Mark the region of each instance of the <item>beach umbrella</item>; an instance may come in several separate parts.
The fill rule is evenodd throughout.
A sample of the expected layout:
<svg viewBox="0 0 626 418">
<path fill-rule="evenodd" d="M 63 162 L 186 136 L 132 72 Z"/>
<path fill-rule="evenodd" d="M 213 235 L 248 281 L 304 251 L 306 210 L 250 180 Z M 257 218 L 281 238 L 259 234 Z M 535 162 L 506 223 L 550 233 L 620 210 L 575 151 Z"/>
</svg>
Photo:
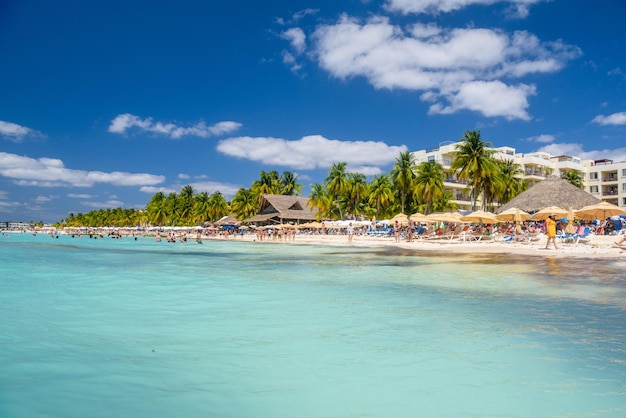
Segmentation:
<svg viewBox="0 0 626 418">
<path fill-rule="evenodd" d="M 623 209 L 617 206 L 604 201 L 597 204 L 586 206 L 579 210 L 575 211 L 575 215 L 580 218 L 586 220 L 603 220 L 609 217 L 617 215 L 626 215 L 626 210 Z"/>
<path fill-rule="evenodd" d="M 568 211 L 559 207 L 555 206 L 549 206 L 540 210 L 532 215 L 532 220 L 543 220 L 547 219 L 550 215 L 554 215 L 558 217 L 563 217 L 567 215 Z"/>
<path fill-rule="evenodd" d="M 496 215 L 497 219 L 504 222 L 522 222 L 528 220 L 532 215 L 518 208 L 511 208 Z"/>
<path fill-rule="evenodd" d="M 573 234 L 575 233 L 574 222 L 574 211 L 572 207 L 570 206 L 568 211 L 567 218 L 566 218 L 568 222 L 566 228 L 565 227 L 565 232 L 569 234 Z"/>
<path fill-rule="evenodd" d="M 429 221 L 429 218 L 425 215 L 421 213 L 417 212 L 415 213 L 410 215 L 411 219 L 414 223 L 427 222 Z"/>
<path fill-rule="evenodd" d="M 479 210 L 471 213 L 467 215 L 461 217 L 461 220 L 465 222 L 474 222 L 478 223 L 491 224 L 498 223 L 499 220 L 494 213 Z"/>
<path fill-rule="evenodd" d="M 408 225 L 408 217 L 407 215 L 403 213 L 399 213 L 392 218 L 390 219 L 390 223 L 394 224 L 397 220 L 399 223 L 399 224 L 404 226 Z"/>
<path fill-rule="evenodd" d="M 443 213 L 436 213 L 427 215 L 427 222 L 443 222 L 460 223 L 464 222 L 461 219 L 462 215 L 457 212 L 447 212 Z"/>
</svg>

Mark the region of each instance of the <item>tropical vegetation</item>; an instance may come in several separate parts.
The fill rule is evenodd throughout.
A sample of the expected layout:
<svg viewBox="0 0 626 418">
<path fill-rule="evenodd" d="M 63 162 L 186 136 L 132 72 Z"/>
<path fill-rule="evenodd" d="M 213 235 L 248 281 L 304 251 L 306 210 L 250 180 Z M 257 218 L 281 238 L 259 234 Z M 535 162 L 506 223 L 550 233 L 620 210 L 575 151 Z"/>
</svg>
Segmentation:
<svg viewBox="0 0 626 418">
<path fill-rule="evenodd" d="M 457 209 L 456 200 L 471 200 L 473 207 L 491 210 L 508 201 L 526 189 L 527 185 L 522 179 L 521 167 L 510 160 L 496 158 L 490 142 L 483 141 L 479 131 L 466 131 L 455 147 L 455 151 L 448 171 L 437 161 L 416 162 L 416 156 L 408 150 L 400 153 L 389 173 L 376 174 L 370 180 L 363 174 L 350 171 L 346 162 L 333 163 L 323 182 L 310 184 L 309 206 L 315 210 L 319 219 L 389 218 L 398 213 L 430 213 Z M 211 224 L 230 214 L 241 221 L 257 214 L 264 194 L 300 195 L 303 187 L 295 173 L 286 171 L 281 174 L 274 170 L 260 172 L 258 179 L 253 181 L 249 188 L 240 188 L 229 202 L 220 191 L 209 194 L 205 191 L 197 193 L 191 185 L 186 185 L 177 193 L 156 192 L 143 209 L 102 209 L 84 213 L 72 213 L 58 224 L 70 226 L 133 226 L 144 225 L 167 226 L 187 226 Z M 455 182 L 467 184 L 462 196 L 453 194 L 452 189 L 446 187 L 446 182 Z M 577 179 L 576 172 L 569 172 L 564 174 L 571 183 Z"/>
</svg>

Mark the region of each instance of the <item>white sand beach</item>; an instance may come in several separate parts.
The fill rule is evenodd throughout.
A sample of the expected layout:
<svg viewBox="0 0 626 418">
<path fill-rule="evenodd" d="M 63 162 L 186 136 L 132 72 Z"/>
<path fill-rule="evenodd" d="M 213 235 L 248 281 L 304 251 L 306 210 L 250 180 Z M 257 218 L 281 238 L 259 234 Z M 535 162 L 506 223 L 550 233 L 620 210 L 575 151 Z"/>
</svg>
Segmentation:
<svg viewBox="0 0 626 418">
<path fill-rule="evenodd" d="M 277 244 L 292 245 L 296 244 L 342 246 L 367 247 L 379 247 L 383 246 L 394 247 L 415 251 L 416 253 L 429 251 L 442 253 L 459 254 L 512 254 L 556 258 L 592 258 L 596 259 L 619 258 L 626 258 L 626 245 L 622 248 L 618 248 L 614 243 L 623 237 L 612 235 L 593 236 L 586 242 L 558 242 L 558 249 L 545 249 L 546 239 L 545 235 L 540 235 L 536 241 L 526 242 L 506 242 L 499 240 L 464 241 L 457 238 L 451 240 L 446 238 L 438 239 L 420 239 L 409 242 L 404 238 L 399 242 L 395 242 L 394 237 L 382 236 L 355 235 L 351 242 L 346 235 L 298 234 L 293 239 L 283 240 L 265 240 L 258 243 L 263 244 Z M 247 234 L 242 237 L 237 236 L 227 239 L 259 242 L 254 234 Z M 226 239 L 224 238 L 210 238 L 214 239 Z"/>
</svg>

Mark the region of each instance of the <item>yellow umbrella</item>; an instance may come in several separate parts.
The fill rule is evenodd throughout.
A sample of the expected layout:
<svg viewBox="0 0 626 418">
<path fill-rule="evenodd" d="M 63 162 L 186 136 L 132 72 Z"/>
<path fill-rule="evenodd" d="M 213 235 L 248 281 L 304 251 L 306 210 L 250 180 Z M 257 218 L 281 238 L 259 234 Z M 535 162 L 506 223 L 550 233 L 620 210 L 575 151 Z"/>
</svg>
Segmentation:
<svg viewBox="0 0 626 418">
<path fill-rule="evenodd" d="M 500 222 L 494 213 L 478 210 L 462 217 L 461 216 L 461 220 L 467 222 L 473 222 L 491 224 Z"/>
<path fill-rule="evenodd" d="M 419 223 L 420 222 L 428 222 L 429 220 L 429 218 L 425 215 L 421 213 L 417 212 L 415 213 L 410 215 L 412 221 L 415 222 Z"/>
<path fill-rule="evenodd" d="M 404 226 L 408 225 L 408 217 L 407 215 L 403 213 L 399 213 L 389 220 L 392 224 L 396 222 L 397 220 L 399 223 L 399 224 Z"/>
<path fill-rule="evenodd" d="M 427 215 L 427 222 L 447 222 L 460 223 L 464 222 L 461 219 L 462 215 L 457 212 L 448 212 L 444 213 L 436 213 Z"/>
<path fill-rule="evenodd" d="M 518 208 L 511 208 L 496 215 L 497 219 L 504 222 L 522 222 L 528 220 L 532 215 Z M 519 214 L 519 220 L 516 218 Z"/>
<path fill-rule="evenodd" d="M 549 206 L 539 211 L 532 215 L 532 220 L 543 220 L 547 219 L 550 215 L 554 215 L 557 217 L 563 217 L 567 215 L 568 211 L 559 207 L 555 206 Z"/>
<path fill-rule="evenodd" d="M 574 211 L 572 207 L 569 207 L 568 213 L 566 218 L 568 222 L 566 228 L 565 227 L 565 232 L 569 234 L 573 234 L 575 233 L 574 222 Z"/>
<path fill-rule="evenodd" d="M 579 210 L 575 211 L 575 215 L 580 218 L 586 220 L 603 220 L 609 217 L 617 215 L 626 215 L 626 210 L 623 209 L 617 206 L 604 201 L 593 205 L 586 206 Z"/>
</svg>

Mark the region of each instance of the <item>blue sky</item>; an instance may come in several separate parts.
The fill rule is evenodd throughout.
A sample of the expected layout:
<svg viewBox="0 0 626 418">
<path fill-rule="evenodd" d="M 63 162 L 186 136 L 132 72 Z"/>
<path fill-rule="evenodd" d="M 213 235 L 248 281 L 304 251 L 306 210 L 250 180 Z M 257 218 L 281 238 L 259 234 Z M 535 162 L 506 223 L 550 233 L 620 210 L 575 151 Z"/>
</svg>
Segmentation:
<svg viewBox="0 0 626 418">
<path fill-rule="evenodd" d="M 480 130 L 483 140 L 525 153 L 540 150 L 583 157 L 626 160 L 626 55 L 624 51 L 626 3 L 620 0 L 591 1 L 575 0 L 339 0 L 213 1 L 30 1 L 4 0 L 0 10 L 0 220 L 57 222 L 72 213 L 112 207 L 143 208 L 155 191 L 177 192 L 188 183 L 197 191 L 221 191 L 227 198 L 259 177 L 260 170 L 296 171 L 307 195 L 311 183 L 323 181 L 331 164 L 346 161 L 350 169 L 370 176 L 389 171 L 400 151 L 424 149 L 461 138 L 466 130 Z"/>
</svg>

